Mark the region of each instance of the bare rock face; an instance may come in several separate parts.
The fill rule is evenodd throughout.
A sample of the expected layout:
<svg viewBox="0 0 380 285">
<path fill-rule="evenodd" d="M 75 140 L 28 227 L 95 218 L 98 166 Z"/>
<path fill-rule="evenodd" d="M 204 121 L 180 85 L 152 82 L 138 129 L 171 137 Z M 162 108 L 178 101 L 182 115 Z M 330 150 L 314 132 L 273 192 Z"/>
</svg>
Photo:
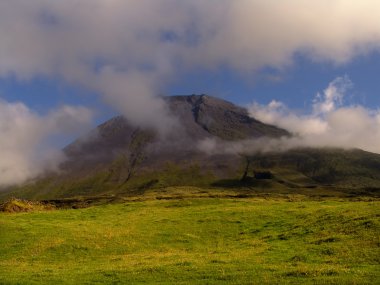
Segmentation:
<svg viewBox="0 0 380 285">
<path fill-rule="evenodd" d="M 189 96 L 173 96 L 165 98 L 171 113 L 179 122 L 180 127 L 172 132 L 169 136 L 164 139 L 158 137 L 153 130 L 142 129 L 132 125 L 122 116 L 115 117 L 102 124 L 85 136 L 68 145 L 64 150 L 69 159 L 63 166 L 65 170 L 79 172 L 90 172 L 96 169 L 106 166 L 119 156 L 128 152 L 136 151 L 136 143 L 139 147 L 144 146 L 144 165 L 153 169 L 158 168 L 163 164 L 168 162 L 179 163 L 186 163 L 193 162 L 213 168 L 223 168 L 223 164 L 230 164 L 233 159 L 231 155 L 206 157 L 204 153 L 199 152 L 196 146 L 199 141 L 206 138 L 214 138 L 228 141 L 264 137 L 278 137 L 290 135 L 287 131 L 261 122 L 250 117 L 246 109 L 220 99 L 205 95 L 191 95 Z"/>
<path fill-rule="evenodd" d="M 190 96 L 176 96 L 168 98 L 168 102 L 174 114 L 178 114 L 182 122 L 193 122 L 193 127 L 189 124 L 185 125 L 188 132 L 195 132 L 195 129 L 202 128 L 209 135 L 217 137 L 224 140 L 235 140 L 260 137 L 264 136 L 273 137 L 278 137 L 290 134 L 284 130 L 265 124 L 248 116 L 247 110 L 243 108 L 226 101 L 205 95 L 192 95 Z M 182 112 L 177 111 L 182 110 Z"/>
</svg>

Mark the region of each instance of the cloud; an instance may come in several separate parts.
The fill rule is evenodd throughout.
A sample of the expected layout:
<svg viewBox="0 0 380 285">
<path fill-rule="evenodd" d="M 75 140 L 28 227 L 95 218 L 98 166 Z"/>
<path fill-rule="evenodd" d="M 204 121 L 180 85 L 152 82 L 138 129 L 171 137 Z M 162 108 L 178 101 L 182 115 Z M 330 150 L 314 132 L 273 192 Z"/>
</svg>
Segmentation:
<svg viewBox="0 0 380 285">
<path fill-rule="evenodd" d="M 106 102 L 115 107 L 115 109 L 128 118 L 130 123 L 143 127 L 154 128 L 161 136 L 167 136 L 170 131 L 178 127 L 178 121 L 170 113 L 163 99 L 155 96 L 151 92 L 155 89 L 155 79 L 148 75 L 141 72 L 127 72 L 129 73 L 118 72 L 111 69 L 104 69 L 99 76 L 97 83 L 100 90 L 104 91 L 107 95 L 105 98 Z M 134 96 L 134 94 L 139 94 L 144 96 Z M 147 94 L 152 94 L 152 96 L 148 96 Z"/>
<path fill-rule="evenodd" d="M 334 79 L 323 92 L 316 95 L 312 108 L 313 111 L 309 114 L 298 115 L 290 110 L 281 102 L 273 101 L 266 106 L 255 103 L 248 107 L 251 115 L 257 119 L 267 123 L 276 125 L 286 129 L 296 135 L 291 138 L 283 138 L 281 141 L 281 146 L 277 145 L 278 148 L 288 148 L 304 146 L 317 147 L 331 147 L 358 148 L 373 152 L 380 153 L 380 110 L 372 110 L 359 105 L 343 105 L 344 99 L 353 84 L 347 76 Z"/>
<path fill-rule="evenodd" d="M 200 68 L 212 70 L 226 65 L 238 72 L 257 70 L 267 66 L 280 69 L 292 64 L 294 55 L 301 53 L 317 61 L 330 61 L 338 64 L 350 61 L 354 56 L 380 50 L 380 2 L 376 0 L 324 0 L 318 1 L 296 0 L 277 1 L 245 0 L 211 0 L 207 1 L 195 0 L 142 0 L 136 1 L 114 0 L 69 0 L 61 1 L 31 0 L 0 1 L 0 77 L 12 75 L 20 79 L 30 79 L 37 76 L 56 77 L 77 84 L 81 84 L 102 94 L 105 101 L 136 124 L 149 125 L 162 131 L 175 125 L 157 94 L 165 90 L 165 86 L 186 71 Z"/>
<path fill-rule="evenodd" d="M 164 93 L 167 86 L 187 72 L 200 69 L 213 70 L 225 67 L 242 74 L 267 67 L 283 69 L 292 64 L 294 57 L 301 54 L 315 61 L 327 61 L 337 64 L 346 63 L 356 56 L 380 50 L 380 0 L 322 0 L 318 1 L 300 0 L 277 1 L 273 0 L 153 0 L 56 0 L 14 0 L 0 2 L 0 79 L 30 80 L 41 77 L 62 80 L 69 84 L 80 85 L 101 95 L 105 102 L 120 112 L 134 124 L 154 128 L 164 135 L 177 125 L 176 120 L 170 115 L 164 102 L 157 94 Z M 15 174 L 22 180 L 35 175 L 34 161 L 40 161 L 38 146 L 48 135 L 38 126 L 45 126 L 44 120 L 49 118 L 51 124 L 61 131 L 75 127 L 65 116 L 78 117 L 79 113 L 71 114 L 69 110 L 53 110 L 43 119 L 23 105 L 1 102 L 4 111 L 1 115 L 0 150 L 2 157 L 2 172 L 9 182 L 16 181 Z M 376 111 L 354 108 L 331 111 L 323 117 L 305 117 L 306 122 L 296 125 L 300 116 L 289 114 L 285 118 L 277 106 L 268 106 L 267 116 L 284 117 L 297 133 L 325 133 L 333 127 L 342 125 L 339 119 L 343 117 L 355 126 L 351 119 L 355 114 L 360 122 L 372 125 L 378 119 Z M 340 99 L 334 97 L 314 105 L 320 112 L 325 112 Z M 371 139 L 366 142 L 354 138 L 358 145 L 367 147 Z"/>
<path fill-rule="evenodd" d="M 330 112 L 335 110 L 337 106 L 341 106 L 343 104 L 343 100 L 346 92 L 353 87 L 353 84 L 347 75 L 343 77 L 338 77 L 330 83 L 329 83 L 328 87 L 324 90 L 323 94 L 318 93 L 315 98 L 313 103 L 313 110 L 315 115 L 322 115 Z"/>
<path fill-rule="evenodd" d="M 376 153 L 380 153 L 380 109 L 372 110 L 359 105 L 345 105 L 345 98 L 354 85 L 347 75 L 342 77 L 338 77 L 328 84 L 327 88 L 321 93 L 316 94 L 311 107 L 312 111 L 308 114 L 298 114 L 287 107 L 284 103 L 277 101 L 272 101 L 267 105 L 261 105 L 257 103 L 253 103 L 248 106 L 249 113 L 252 117 L 265 123 L 278 126 L 287 130 L 292 133 L 292 136 L 286 136 L 279 138 L 274 138 L 264 137 L 257 139 L 248 139 L 235 142 L 225 141 L 213 138 L 207 138 L 202 140 L 197 143 L 197 148 L 201 151 L 208 154 L 239 154 L 243 155 L 261 152 L 280 152 L 301 147 L 333 147 L 349 149 L 357 148 Z"/>
<path fill-rule="evenodd" d="M 294 54 L 301 53 L 317 61 L 330 61 L 337 64 L 346 62 L 358 54 L 364 54 L 374 49 L 379 49 L 380 32 L 379 13 L 380 3 L 376 0 L 354 1 L 325 0 L 319 1 L 295 0 L 280 1 L 270 0 L 266 1 L 244 0 L 233 1 L 223 2 L 226 9 L 218 9 L 206 26 L 215 25 L 214 29 L 208 27 L 200 38 L 207 40 L 199 44 L 198 54 L 202 63 L 213 64 L 218 67 L 221 63 L 227 64 L 238 70 L 247 70 L 258 69 L 264 66 L 270 66 L 280 68 L 291 64 Z M 213 14 L 209 11 L 204 11 L 204 15 Z"/>
<path fill-rule="evenodd" d="M 38 115 L 22 103 L 10 103 L 0 100 L 0 132 L 1 136 L 0 143 L 0 187 L 21 183 L 42 173 L 47 170 L 52 171 L 57 170 L 57 166 L 64 158 L 63 153 L 48 143 L 48 139 L 55 135 L 64 133 L 69 134 L 76 134 L 82 131 L 91 122 L 92 116 L 90 111 L 83 107 L 63 106 L 59 109 L 44 116 Z"/>
</svg>

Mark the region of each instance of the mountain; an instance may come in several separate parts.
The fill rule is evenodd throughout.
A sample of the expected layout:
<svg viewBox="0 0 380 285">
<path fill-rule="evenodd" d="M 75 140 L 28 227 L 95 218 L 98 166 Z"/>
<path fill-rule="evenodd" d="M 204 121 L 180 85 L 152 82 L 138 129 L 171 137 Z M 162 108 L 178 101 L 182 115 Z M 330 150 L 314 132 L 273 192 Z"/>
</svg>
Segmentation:
<svg viewBox="0 0 380 285">
<path fill-rule="evenodd" d="M 288 132 L 277 127 L 265 124 L 250 117 L 245 109 L 223 100 L 205 95 L 193 95 L 189 96 L 172 96 L 165 99 L 172 116 L 179 122 L 179 126 L 165 138 L 160 138 L 154 131 L 133 126 L 122 116 L 115 117 L 100 125 L 96 129 L 67 146 L 64 150 L 69 159 L 62 166 L 63 170 L 76 176 L 83 176 L 96 170 L 112 169 L 113 173 L 118 172 L 125 172 L 129 168 L 133 171 L 138 168 L 147 171 L 158 171 L 169 164 L 178 165 L 197 165 L 203 169 L 211 170 L 217 176 L 230 174 L 235 171 L 240 158 L 235 155 L 217 155 L 209 156 L 199 150 L 199 143 L 206 139 L 214 138 L 223 141 L 234 141 L 251 138 L 290 136 Z"/>
<path fill-rule="evenodd" d="M 248 139 L 253 141 L 263 137 L 278 138 L 292 135 L 286 130 L 263 123 L 249 116 L 246 109 L 220 99 L 205 95 L 165 97 L 170 114 L 178 121 L 178 127 L 164 138 L 151 129 L 143 129 L 132 125 L 122 115 L 112 118 L 64 148 L 67 159 L 61 166 L 62 171 L 57 174 L 50 174 L 24 186 L 12 190 L 11 194 L 26 198 L 47 199 L 78 196 L 109 195 L 138 195 L 149 189 L 163 189 L 169 186 L 200 186 L 255 190 L 260 189 L 275 191 L 294 191 L 302 189 L 314 189 L 318 187 L 333 187 L 351 193 L 378 193 L 380 188 L 380 155 L 373 154 L 358 150 L 322 149 L 299 149 L 281 153 L 269 153 L 209 152 L 202 145 L 215 142 L 237 142 Z"/>
<path fill-rule="evenodd" d="M 149 159 L 158 153 L 162 157 L 167 150 L 172 154 L 176 150 L 176 155 L 171 155 L 170 159 L 178 160 L 176 156 L 182 156 L 188 151 L 194 151 L 196 142 L 208 138 L 217 138 L 222 140 L 233 141 L 250 138 L 269 137 L 278 137 L 290 135 L 287 131 L 261 122 L 250 117 L 246 109 L 220 99 L 205 95 L 191 95 L 189 96 L 174 96 L 165 98 L 171 114 L 179 121 L 179 127 L 168 138 L 159 141 L 153 130 L 142 129 L 133 126 L 122 116 L 115 117 L 102 124 L 90 133 L 67 146 L 64 150 L 70 161 L 66 166 L 69 170 L 79 164 L 84 165 L 91 162 L 91 169 L 95 164 L 111 162 L 118 152 L 130 147 L 138 140 L 143 140 L 139 143 L 147 144 L 151 143 Z M 154 155 L 152 149 L 156 150 Z"/>
</svg>

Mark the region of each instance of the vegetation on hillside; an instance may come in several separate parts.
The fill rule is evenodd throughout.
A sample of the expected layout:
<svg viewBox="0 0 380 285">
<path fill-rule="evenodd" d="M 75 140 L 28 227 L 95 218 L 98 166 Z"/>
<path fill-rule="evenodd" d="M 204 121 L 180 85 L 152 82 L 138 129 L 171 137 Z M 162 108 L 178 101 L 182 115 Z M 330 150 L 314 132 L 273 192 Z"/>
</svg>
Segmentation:
<svg viewBox="0 0 380 285">
<path fill-rule="evenodd" d="M 7 284 L 162 284 L 376 284 L 380 278 L 379 261 L 379 202 L 338 200 L 313 201 L 303 200 L 296 196 L 286 198 L 214 199 L 157 200 L 111 204 L 75 210 L 37 211 L 30 213 L 10 214 L 0 213 L 0 283 Z"/>
<path fill-rule="evenodd" d="M 268 169 L 275 168 L 288 168 L 299 172 L 312 179 L 319 184 L 330 184 L 352 188 L 378 188 L 380 191 L 380 155 L 359 150 L 347 150 L 332 148 L 323 148 L 319 149 L 306 148 L 302 149 L 296 149 L 285 152 L 277 153 L 256 154 L 251 157 L 251 164 L 255 167 Z"/>
<path fill-rule="evenodd" d="M 235 171 L 224 177 L 217 176 L 213 170 L 204 166 L 194 163 L 181 165 L 171 162 L 164 163 L 160 169 L 151 170 L 146 168 L 141 168 L 141 162 L 146 154 L 142 151 L 133 156 L 120 156 L 107 168 L 77 178 L 57 176 L 52 176 L 15 188 L 8 192 L 0 192 L 0 200 L 4 200 L 14 196 L 18 198 L 43 200 L 81 196 L 111 195 L 126 196 L 139 196 L 151 189 L 157 190 L 172 186 L 187 186 L 225 188 L 230 188 L 235 191 L 254 194 L 262 191 L 294 194 L 299 193 L 311 196 L 363 196 L 380 197 L 380 155 L 373 154 L 358 150 L 322 149 L 298 149 L 282 153 L 269 153 L 242 156 L 239 164 L 234 166 Z M 138 149 L 140 139 L 135 141 Z"/>
</svg>

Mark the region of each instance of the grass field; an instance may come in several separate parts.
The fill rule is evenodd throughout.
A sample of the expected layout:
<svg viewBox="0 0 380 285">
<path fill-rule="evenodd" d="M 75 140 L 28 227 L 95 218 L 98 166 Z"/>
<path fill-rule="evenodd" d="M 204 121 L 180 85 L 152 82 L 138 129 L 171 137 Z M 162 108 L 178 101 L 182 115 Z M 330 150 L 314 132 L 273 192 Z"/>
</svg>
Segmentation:
<svg viewBox="0 0 380 285">
<path fill-rule="evenodd" d="M 54 210 L 12 214 L 0 212 L 0 284 L 217 284 L 380 284 L 380 247 L 379 233 L 380 202 L 376 201 L 325 200 L 319 201 L 288 198 L 251 198 L 247 199 L 207 198 L 168 200 L 152 200 L 101 205 L 82 209 Z"/>
</svg>

